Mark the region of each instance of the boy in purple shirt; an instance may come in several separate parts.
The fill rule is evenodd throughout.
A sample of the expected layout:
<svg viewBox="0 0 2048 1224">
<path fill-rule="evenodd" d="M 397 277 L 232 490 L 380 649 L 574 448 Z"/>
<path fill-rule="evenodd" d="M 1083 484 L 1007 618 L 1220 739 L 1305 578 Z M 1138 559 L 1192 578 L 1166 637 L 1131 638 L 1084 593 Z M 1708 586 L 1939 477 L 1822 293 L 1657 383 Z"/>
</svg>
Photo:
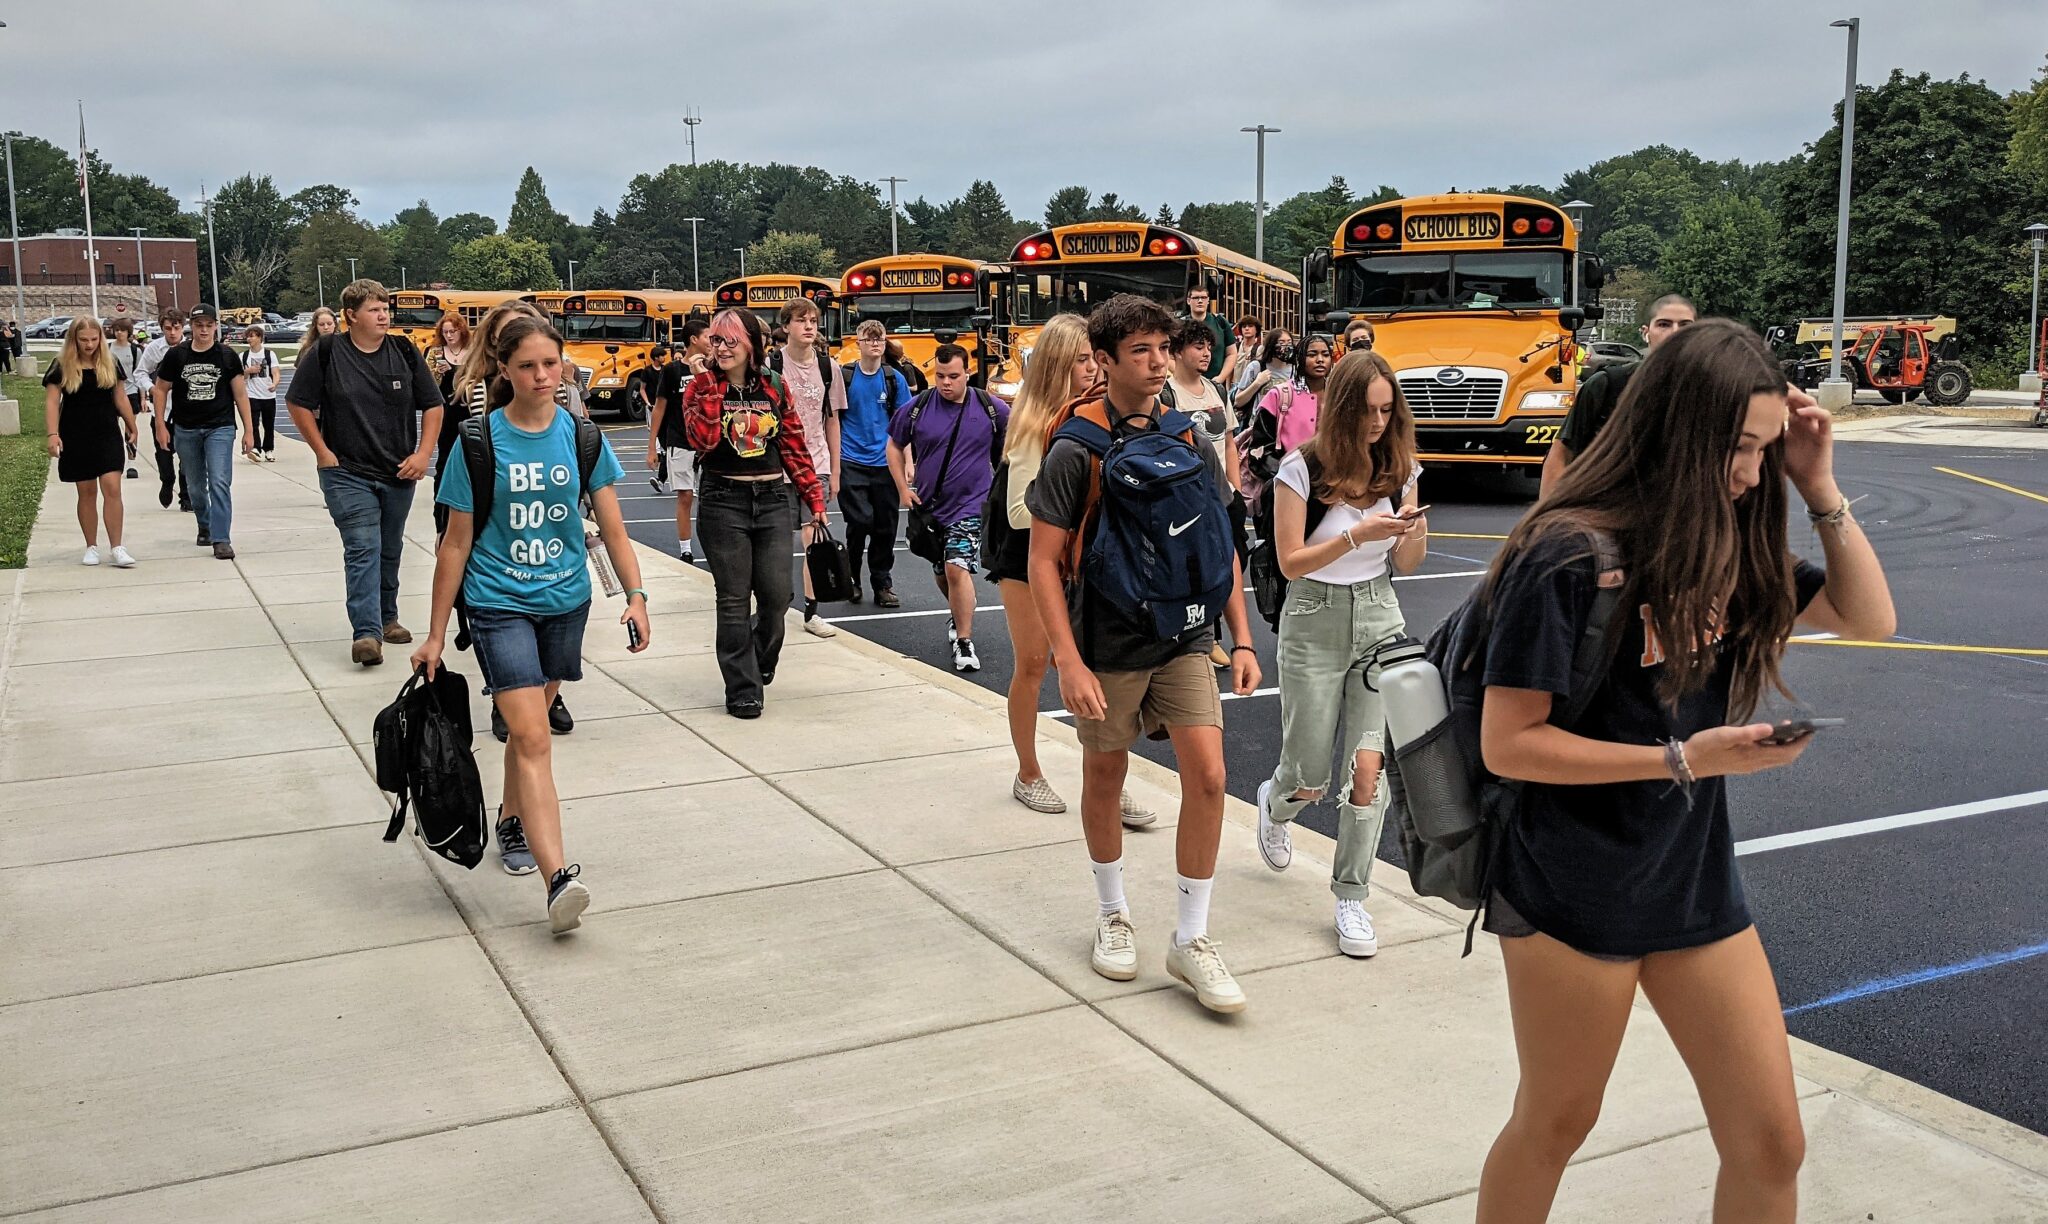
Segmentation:
<svg viewBox="0 0 2048 1224">
<path fill-rule="evenodd" d="M 933 565 L 936 583 L 952 609 L 948 631 L 957 672 L 976 671 L 980 666 L 971 638 L 983 508 L 991 487 L 996 458 L 1001 454 L 1010 407 L 1002 401 L 968 385 L 968 353 L 950 342 L 935 349 L 931 389 L 897 411 L 890 424 L 887 459 L 901 502 L 911 507 L 911 549 Z"/>
</svg>

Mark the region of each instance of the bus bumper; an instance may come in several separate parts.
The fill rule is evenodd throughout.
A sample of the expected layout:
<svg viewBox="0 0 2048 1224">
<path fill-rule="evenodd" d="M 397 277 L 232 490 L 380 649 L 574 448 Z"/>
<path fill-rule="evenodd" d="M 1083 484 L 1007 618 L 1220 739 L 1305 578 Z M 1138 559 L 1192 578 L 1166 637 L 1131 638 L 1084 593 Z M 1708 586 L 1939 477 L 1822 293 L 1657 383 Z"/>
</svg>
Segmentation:
<svg viewBox="0 0 2048 1224">
<path fill-rule="evenodd" d="M 1502 423 L 1472 425 L 1417 422 L 1416 429 L 1419 459 L 1432 464 L 1473 463 L 1521 465 L 1540 465 L 1562 428 L 1564 413 L 1539 415 L 1520 414 Z"/>
</svg>

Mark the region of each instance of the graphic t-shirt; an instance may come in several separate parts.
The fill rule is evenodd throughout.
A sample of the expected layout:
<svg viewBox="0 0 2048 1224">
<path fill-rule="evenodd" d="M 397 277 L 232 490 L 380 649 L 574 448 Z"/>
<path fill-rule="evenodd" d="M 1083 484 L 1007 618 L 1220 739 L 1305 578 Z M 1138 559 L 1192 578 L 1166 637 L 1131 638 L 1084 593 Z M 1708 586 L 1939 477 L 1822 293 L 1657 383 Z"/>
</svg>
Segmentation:
<svg viewBox="0 0 2048 1224">
<path fill-rule="evenodd" d="M 1751 923 L 1736 865 L 1723 777 L 1699 780 L 1690 801 L 1670 781 L 1524 786 L 1519 813 L 1509 825 L 1496 868 L 1496 888 L 1536 929 L 1582 951 L 1627 957 L 1706 944 L 1740 931 Z M 1550 692 L 1561 702 L 1569 698 L 1573 656 L 1591 611 L 1598 575 L 1590 541 L 1563 533 L 1541 537 L 1506 564 L 1496 590 L 1483 679 L 1486 685 Z M 1659 641 L 1646 603 L 1622 616 L 1612 661 L 1575 733 L 1596 740 L 1642 745 L 1688 736 L 1727 721 L 1733 659 L 1716 641 L 1717 664 L 1705 686 L 1668 707 L 1655 692 L 1669 643 Z M 1825 584 L 1825 571 L 1802 561 L 1795 563 L 1795 605 L 1803 610 Z"/>
<path fill-rule="evenodd" d="M 277 359 L 272 351 L 266 348 L 259 353 L 253 350 L 244 354 L 242 360 L 248 396 L 253 400 L 269 400 L 275 398 L 275 386 L 278 369 Z"/>
<path fill-rule="evenodd" d="M 496 463 L 490 522 L 478 524 L 462 588 L 466 605 L 549 617 L 570 612 L 590 600 L 591 584 L 586 562 L 585 526 L 577 504 L 581 489 L 576 450 L 576 417 L 559 408 L 548 428 L 533 433 L 514 426 L 503 411 L 488 416 Z M 435 500 L 455 510 L 470 512 L 475 502 L 467 464 L 459 456 L 446 467 Z M 623 468 L 606 441 L 589 482 L 592 492 L 622 479 Z"/>
<path fill-rule="evenodd" d="M 864 373 L 857 364 L 847 368 L 847 406 L 841 422 L 841 454 L 846 462 L 872 466 L 884 466 L 887 462 L 886 448 L 893 411 L 910 402 L 912 395 L 908 383 L 900 373 L 883 364 L 874 374 Z"/>
<path fill-rule="evenodd" d="M 169 406 L 172 423 L 179 428 L 200 429 L 231 425 L 235 418 L 234 380 L 243 374 L 240 357 L 218 341 L 203 351 L 195 351 L 188 342 L 169 350 L 156 368 L 155 377 L 170 384 Z"/>
</svg>

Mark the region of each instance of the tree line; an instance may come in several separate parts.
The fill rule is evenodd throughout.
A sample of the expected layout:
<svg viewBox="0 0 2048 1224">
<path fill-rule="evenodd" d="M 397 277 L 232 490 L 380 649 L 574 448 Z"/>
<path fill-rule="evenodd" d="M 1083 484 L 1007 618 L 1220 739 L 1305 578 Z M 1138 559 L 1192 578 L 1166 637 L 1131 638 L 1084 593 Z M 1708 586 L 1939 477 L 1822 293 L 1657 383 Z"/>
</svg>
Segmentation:
<svg viewBox="0 0 2048 1224">
<path fill-rule="evenodd" d="M 424 198 L 381 224 L 360 216 L 358 198 L 344 186 L 317 183 L 286 194 L 269 175 L 250 173 L 221 186 L 212 199 L 224 302 L 300 311 L 315 304 L 324 278 L 330 301 L 353 256 L 359 273 L 397 284 L 447 283 L 466 288 L 558 288 L 573 274 L 581 286 L 707 288 L 738 273 L 742 249 L 748 270 L 837 276 L 846 264 L 889 250 L 890 211 L 876 184 L 816 167 L 715 161 L 636 174 L 615 206 L 579 223 L 555 208 L 540 173 L 528 166 L 515 188 L 505 223 L 473 211 L 441 217 Z M 1967 75 L 1949 81 L 1895 71 L 1884 84 L 1858 90 L 1848 309 L 1853 314 L 1942 311 L 1959 317 L 1964 352 L 1992 382 L 2019 365 L 2030 284 L 2023 226 L 2048 217 L 2048 64 L 2028 88 L 2003 96 Z M 1598 161 L 1556 183 L 1487 187 L 1557 202 L 1581 199 L 1592 205 L 1584 242 L 1611 270 L 1607 295 L 1645 301 L 1668 290 L 1686 293 L 1706 312 L 1764 325 L 1830 309 L 1841 133 L 1839 107 L 1830 126 L 1795 156 L 1773 163 L 1712 162 L 1686 150 L 1658 144 Z M 1155 209 L 1079 184 L 1058 189 L 1035 217 L 1019 217 L 993 181 L 975 180 L 961 196 L 937 204 L 921 196 L 904 204 L 896 223 L 900 248 L 1004 260 L 1021 238 L 1044 227 L 1089 220 L 1152 220 L 1248 254 L 1255 243 L 1251 201 L 1162 203 Z M 1435 183 L 1358 189 L 1336 174 L 1323 187 L 1268 204 L 1266 260 L 1290 268 L 1334 233 L 1345 214 L 1370 202 L 1451 189 Z M 95 220 L 100 232 L 204 237 L 204 219 L 146 176 L 118 173 L 93 155 Z M 48 141 L 28 137 L 14 143 L 23 233 L 82 224 L 71 156 Z"/>
</svg>

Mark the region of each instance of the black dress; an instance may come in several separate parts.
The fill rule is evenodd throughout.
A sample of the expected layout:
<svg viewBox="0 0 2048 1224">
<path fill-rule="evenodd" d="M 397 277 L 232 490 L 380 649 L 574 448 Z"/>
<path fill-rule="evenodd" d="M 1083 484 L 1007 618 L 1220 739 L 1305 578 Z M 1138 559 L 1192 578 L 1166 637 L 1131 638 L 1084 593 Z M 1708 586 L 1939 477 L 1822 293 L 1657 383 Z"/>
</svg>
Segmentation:
<svg viewBox="0 0 2048 1224">
<path fill-rule="evenodd" d="M 117 380 L 113 386 L 101 388 L 94 370 L 85 369 L 78 391 L 61 394 L 58 433 L 62 446 L 58 462 L 58 479 L 67 483 L 90 481 L 125 468 L 126 450 L 121 416 L 114 402 L 114 392 L 123 384 L 117 368 Z M 62 386 L 62 370 L 55 362 L 42 381 L 48 386 Z"/>
</svg>

